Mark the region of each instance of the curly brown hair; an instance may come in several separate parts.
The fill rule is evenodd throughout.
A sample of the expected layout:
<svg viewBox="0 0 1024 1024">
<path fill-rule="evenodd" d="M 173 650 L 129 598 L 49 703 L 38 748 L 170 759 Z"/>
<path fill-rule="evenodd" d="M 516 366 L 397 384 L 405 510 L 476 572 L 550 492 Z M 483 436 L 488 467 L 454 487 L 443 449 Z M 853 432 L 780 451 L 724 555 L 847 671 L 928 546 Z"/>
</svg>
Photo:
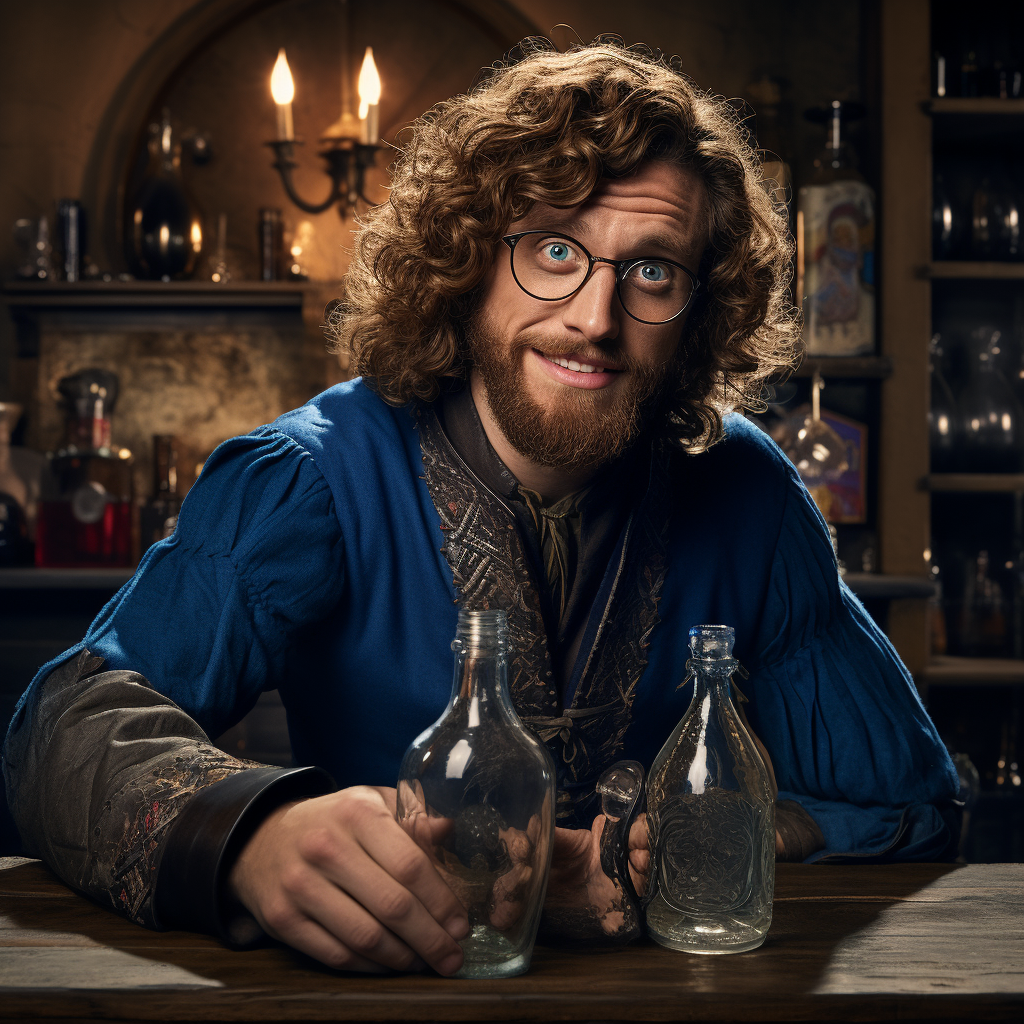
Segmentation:
<svg viewBox="0 0 1024 1024">
<path fill-rule="evenodd" d="M 724 99 L 702 92 L 679 71 L 679 61 L 642 46 L 626 48 L 617 38 L 601 37 L 592 44 L 558 53 L 547 40 L 527 39 L 518 47 L 521 59 L 496 65 L 477 88 L 438 105 L 414 123 L 410 140 L 394 165 L 390 200 L 367 214 L 346 281 L 345 298 L 330 319 L 337 349 L 349 352 L 355 367 L 388 402 L 433 401 L 445 379 L 465 377 L 470 364 L 463 327 L 474 311 L 480 285 L 510 224 L 539 202 L 563 208 L 583 203 L 603 177 L 627 175 L 652 158 L 676 161 L 701 177 L 707 193 L 708 243 L 700 271 L 702 286 L 686 327 L 686 358 L 668 408 L 671 434 L 698 450 L 720 438 L 724 410 L 759 407 L 766 380 L 796 361 L 800 319 L 788 299 L 792 246 L 785 217 L 776 205 L 737 113 Z"/>
</svg>

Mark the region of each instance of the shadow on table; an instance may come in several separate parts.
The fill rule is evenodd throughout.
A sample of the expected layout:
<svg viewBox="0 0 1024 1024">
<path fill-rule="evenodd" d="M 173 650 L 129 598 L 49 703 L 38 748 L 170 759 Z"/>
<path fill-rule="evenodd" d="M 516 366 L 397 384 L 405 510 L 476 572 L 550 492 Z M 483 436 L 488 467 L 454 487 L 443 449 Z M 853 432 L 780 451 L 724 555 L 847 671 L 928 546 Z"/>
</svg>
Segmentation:
<svg viewBox="0 0 1024 1024">
<path fill-rule="evenodd" d="M 815 990 L 833 967 L 836 951 L 853 937 L 869 931 L 883 913 L 960 868 L 956 865 L 920 864 L 847 868 L 780 865 L 771 929 L 763 947 L 739 956 L 690 956 L 661 948 L 648 939 L 625 949 L 584 951 L 538 946 L 530 973 L 531 985 L 538 994 L 564 989 L 567 977 L 580 984 L 580 1003 L 606 998 L 619 999 L 634 985 L 639 1003 L 657 1007 L 672 994 L 668 986 L 681 986 L 691 996 L 749 998 L 775 1004 Z M 380 986 L 379 976 L 340 974 L 278 944 L 246 952 L 228 952 L 213 938 L 186 932 L 150 933 L 81 898 L 64 887 L 36 861 L 6 869 L 0 875 L 0 902 L 9 926 L 52 933 L 40 945 L 89 945 L 74 940 L 78 936 L 124 953 L 126 975 L 114 987 L 147 983 L 147 968 L 167 964 L 195 976 L 196 983 L 247 989 L 275 986 L 292 995 L 314 989 L 329 998 L 332 989 L 343 984 L 348 995 Z M 436 983 L 436 976 L 405 976 L 398 985 L 388 987 L 396 994 Z M 3 896 L 12 893 L 50 897 L 29 902 Z"/>
</svg>

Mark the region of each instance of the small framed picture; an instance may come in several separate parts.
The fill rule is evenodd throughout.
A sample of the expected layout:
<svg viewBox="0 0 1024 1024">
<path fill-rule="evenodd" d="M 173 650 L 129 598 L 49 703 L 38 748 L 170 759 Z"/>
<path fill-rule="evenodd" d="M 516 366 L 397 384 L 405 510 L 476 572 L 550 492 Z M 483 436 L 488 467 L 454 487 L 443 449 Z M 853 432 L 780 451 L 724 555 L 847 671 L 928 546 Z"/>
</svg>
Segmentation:
<svg viewBox="0 0 1024 1024">
<path fill-rule="evenodd" d="M 867 425 L 822 408 L 821 417 L 845 443 L 848 468 L 837 479 L 827 481 L 829 507 L 822 510 L 827 521 L 836 524 L 852 524 L 865 523 L 867 518 L 866 485 Z"/>
</svg>

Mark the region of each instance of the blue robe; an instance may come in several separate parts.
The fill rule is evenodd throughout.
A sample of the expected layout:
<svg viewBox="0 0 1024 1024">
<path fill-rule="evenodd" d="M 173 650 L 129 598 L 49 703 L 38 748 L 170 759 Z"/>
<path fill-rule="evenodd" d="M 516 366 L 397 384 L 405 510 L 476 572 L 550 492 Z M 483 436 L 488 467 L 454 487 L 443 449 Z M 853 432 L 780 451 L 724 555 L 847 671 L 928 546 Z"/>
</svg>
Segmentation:
<svg viewBox="0 0 1024 1024">
<path fill-rule="evenodd" d="M 107 667 L 137 670 L 215 737 L 239 720 L 266 689 L 278 689 L 285 704 L 296 763 L 325 767 L 339 784 L 393 785 L 408 743 L 443 712 L 450 694 L 458 597 L 439 512 L 426 481 L 419 423 L 412 409 L 389 407 L 359 380 L 334 387 L 294 412 L 217 448 L 183 505 L 176 533 L 147 552 L 135 577 L 105 606 L 81 644 L 43 668 L 36 680 L 84 647 L 106 659 Z M 630 687 L 625 731 L 612 753 L 650 765 L 692 696 L 692 686 L 679 687 L 686 674 L 688 628 L 697 623 L 725 623 L 736 630 L 736 653 L 751 675 L 743 686 L 750 723 L 771 754 L 781 799 L 795 799 L 811 813 L 825 835 L 826 847 L 811 857 L 935 859 L 948 853 L 955 838 L 956 773 L 904 667 L 890 644 L 839 577 L 826 526 L 788 460 L 762 431 L 734 414 L 722 441 L 700 455 L 677 451 L 655 467 L 670 514 L 659 539 L 664 562 L 650 632 L 642 640 L 641 672 Z"/>
</svg>

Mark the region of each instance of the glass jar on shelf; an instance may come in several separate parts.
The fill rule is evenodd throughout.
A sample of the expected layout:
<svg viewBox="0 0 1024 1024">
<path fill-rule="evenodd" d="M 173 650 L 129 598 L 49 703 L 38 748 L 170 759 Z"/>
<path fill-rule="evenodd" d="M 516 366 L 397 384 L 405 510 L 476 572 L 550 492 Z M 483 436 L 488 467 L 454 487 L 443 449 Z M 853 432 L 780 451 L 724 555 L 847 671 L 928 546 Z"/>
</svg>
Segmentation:
<svg viewBox="0 0 1024 1024">
<path fill-rule="evenodd" d="M 79 568 L 86 567 L 126 567 L 133 564 L 132 526 L 132 452 L 111 442 L 111 416 L 118 392 L 118 378 L 114 373 L 101 369 L 87 369 L 61 379 L 57 387 L 65 403 L 66 419 L 64 443 L 49 455 L 49 470 L 44 479 L 37 523 L 36 564 L 41 567 Z"/>
<path fill-rule="evenodd" d="M 961 449 L 965 463 L 974 472 L 1016 472 L 1022 468 L 1022 440 L 1022 410 L 999 363 L 1003 355 L 1001 330 L 990 325 L 981 325 L 971 331 L 968 347 L 969 374 L 967 383 L 959 398 Z"/>
</svg>

